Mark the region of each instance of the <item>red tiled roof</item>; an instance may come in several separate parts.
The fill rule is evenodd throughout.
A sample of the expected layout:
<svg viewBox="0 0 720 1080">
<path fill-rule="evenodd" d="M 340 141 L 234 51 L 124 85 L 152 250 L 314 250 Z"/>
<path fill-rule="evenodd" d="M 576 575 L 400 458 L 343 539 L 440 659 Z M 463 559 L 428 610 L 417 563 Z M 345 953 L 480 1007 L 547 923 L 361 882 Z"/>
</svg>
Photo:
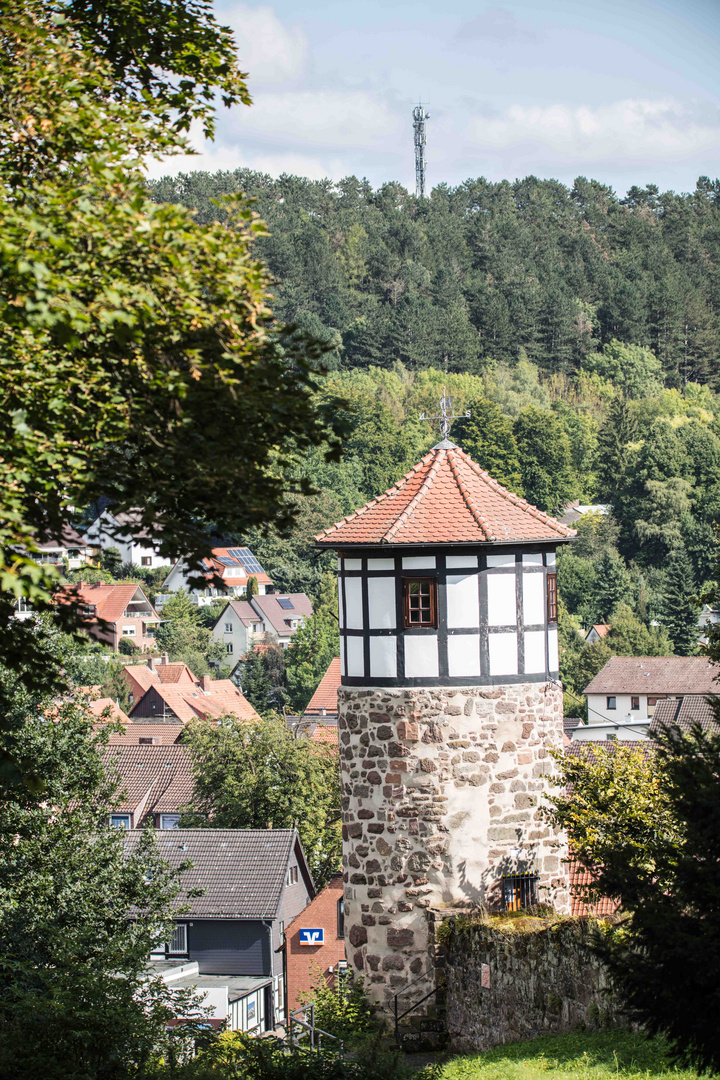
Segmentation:
<svg viewBox="0 0 720 1080">
<path fill-rule="evenodd" d="M 124 795 L 115 809 L 119 812 L 135 812 L 140 806 L 142 815 L 165 812 L 174 812 L 191 799 L 194 792 L 194 780 L 189 748 L 178 745 L 128 745 L 120 746 L 116 744 L 108 748 L 104 755 L 104 762 L 109 771 L 119 774 L 119 795 Z"/>
<path fill-rule="evenodd" d="M 121 619 L 128 605 L 139 590 L 143 599 L 149 604 L 141 587 L 137 584 L 94 584 L 81 583 L 74 585 L 61 585 L 56 594 L 56 600 L 61 603 L 79 603 L 90 606 L 95 606 L 97 617 L 112 623 Z M 160 621 L 158 616 L 151 604 L 149 614 L 138 613 L 138 617 Z"/>
<path fill-rule="evenodd" d="M 338 657 L 332 660 L 308 705 L 304 713 L 305 717 L 317 716 L 337 713 L 337 705 L 338 691 L 341 681 L 340 658 Z"/>
<path fill-rule="evenodd" d="M 129 718 L 126 714 L 112 698 L 106 697 L 89 701 L 88 704 L 90 709 L 95 716 L 105 720 L 114 721 L 119 720 L 124 723 L 129 723 Z M 107 715 L 103 716 L 104 710 L 108 710 Z"/>
<path fill-rule="evenodd" d="M 159 722 L 142 723 L 131 720 L 126 724 L 123 732 L 110 734 L 108 746 L 127 746 L 140 745 L 140 738 L 157 740 L 160 745 L 170 745 L 178 742 L 183 732 L 183 726 L 179 721 L 163 723 Z"/>
<path fill-rule="evenodd" d="M 327 725 L 319 723 L 314 728 L 310 737 L 313 742 L 317 743 L 338 746 L 339 742 L 338 728 L 334 725 Z"/>
<path fill-rule="evenodd" d="M 610 630 L 610 624 L 594 624 L 590 629 L 589 633 L 594 630 L 600 638 L 604 638 Z"/>
<path fill-rule="evenodd" d="M 131 709 L 131 718 L 148 716 L 149 695 L 157 695 L 167 708 L 166 712 L 174 714 L 183 724 L 195 719 L 218 719 L 223 716 L 232 716 L 242 720 L 258 720 L 259 716 L 244 696 L 230 680 L 210 680 L 208 690 L 204 690 L 199 684 L 191 686 L 179 685 L 153 685 Z"/>
<path fill-rule="evenodd" d="M 568 528 L 497 483 L 461 449 L 447 440 L 431 450 L 408 474 L 383 494 L 315 538 L 320 545 L 335 547 L 356 544 L 383 544 L 482 543 L 545 540 L 561 541 L 574 536 L 575 530 Z"/>
<path fill-rule="evenodd" d="M 679 694 L 701 694 L 717 692 L 719 685 L 714 681 L 720 673 L 720 667 L 711 663 L 707 657 L 625 657 L 617 656 L 611 658 L 584 690 L 584 694 Z"/>
<path fill-rule="evenodd" d="M 575 917 L 588 915 L 598 917 L 616 914 L 618 910 L 618 902 L 606 897 L 601 897 L 594 901 L 587 901 L 585 889 L 594 882 L 594 875 L 571 858 L 569 867 L 571 902 L 571 915 Z"/>
</svg>

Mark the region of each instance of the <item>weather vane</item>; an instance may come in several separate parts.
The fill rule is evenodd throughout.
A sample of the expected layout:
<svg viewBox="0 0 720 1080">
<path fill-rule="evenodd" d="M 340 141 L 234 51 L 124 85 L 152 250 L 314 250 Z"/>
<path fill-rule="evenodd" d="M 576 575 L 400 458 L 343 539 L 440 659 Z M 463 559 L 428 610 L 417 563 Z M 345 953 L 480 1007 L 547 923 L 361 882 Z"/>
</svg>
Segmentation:
<svg viewBox="0 0 720 1080">
<path fill-rule="evenodd" d="M 470 418 L 470 411 L 466 410 L 463 414 L 456 415 L 452 412 L 454 399 L 454 396 L 447 396 L 445 385 L 443 387 L 443 393 L 440 403 L 440 414 L 435 416 L 428 416 L 421 414 L 419 418 L 420 421 L 440 421 L 442 437 L 442 439 L 447 441 L 452 421 L 461 418 Z"/>
</svg>

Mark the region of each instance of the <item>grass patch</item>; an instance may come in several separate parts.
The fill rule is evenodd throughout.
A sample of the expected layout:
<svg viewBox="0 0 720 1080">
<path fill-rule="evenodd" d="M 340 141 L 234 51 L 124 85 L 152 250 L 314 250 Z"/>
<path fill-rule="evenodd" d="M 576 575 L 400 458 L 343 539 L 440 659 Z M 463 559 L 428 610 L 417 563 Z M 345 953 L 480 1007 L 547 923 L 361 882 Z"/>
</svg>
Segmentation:
<svg viewBox="0 0 720 1080">
<path fill-rule="evenodd" d="M 438 1072 L 441 1080 L 553 1080 L 652 1080 L 657 1077 L 666 1080 L 696 1080 L 698 1074 L 694 1071 L 681 1069 L 672 1064 L 666 1042 L 657 1038 L 649 1039 L 618 1029 L 604 1032 L 576 1032 L 563 1035 L 540 1037 L 527 1042 L 507 1044 L 485 1052 L 453 1058 Z"/>
</svg>

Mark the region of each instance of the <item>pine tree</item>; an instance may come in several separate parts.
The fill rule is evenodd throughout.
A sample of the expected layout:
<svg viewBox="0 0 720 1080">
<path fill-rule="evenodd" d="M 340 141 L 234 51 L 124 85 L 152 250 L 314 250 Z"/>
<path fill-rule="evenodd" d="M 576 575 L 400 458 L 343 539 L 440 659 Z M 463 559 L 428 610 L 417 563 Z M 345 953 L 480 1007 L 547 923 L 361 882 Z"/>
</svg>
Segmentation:
<svg viewBox="0 0 720 1080">
<path fill-rule="evenodd" d="M 673 643 L 676 654 L 683 656 L 691 656 L 697 654 L 699 631 L 698 622 L 698 608 L 695 598 L 696 584 L 691 561 L 684 547 L 678 547 L 671 553 L 667 567 L 667 582 L 662 596 L 661 611 L 661 618 Z"/>
<path fill-rule="evenodd" d="M 627 400 L 623 397 L 618 397 L 611 404 L 605 421 L 598 434 L 597 457 L 596 469 L 601 492 L 606 497 L 622 488 L 629 458 L 628 445 L 634 441 L 637 436 L 637 423 L 633 412 Z"/>
</svg>

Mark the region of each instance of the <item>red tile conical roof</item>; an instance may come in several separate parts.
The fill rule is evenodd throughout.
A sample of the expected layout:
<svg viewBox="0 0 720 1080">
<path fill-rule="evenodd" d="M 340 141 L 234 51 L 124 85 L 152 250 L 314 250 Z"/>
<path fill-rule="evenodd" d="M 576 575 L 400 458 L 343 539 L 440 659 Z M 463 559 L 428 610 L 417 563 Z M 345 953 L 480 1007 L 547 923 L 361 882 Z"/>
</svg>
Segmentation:
<svg viewBox="0 0 720 1080">
<path fill-rule="evenodd" d="M 575 531 L 562 524 L 497 483 L 460 448 L 446 440 L 432 449 L 411 471 L 384 493 L 315 538 L 319 544 L 330 547 L 376 544 L 386 545 L 484 543 L 565 540 L 575 535 Z"/>
</svg>

